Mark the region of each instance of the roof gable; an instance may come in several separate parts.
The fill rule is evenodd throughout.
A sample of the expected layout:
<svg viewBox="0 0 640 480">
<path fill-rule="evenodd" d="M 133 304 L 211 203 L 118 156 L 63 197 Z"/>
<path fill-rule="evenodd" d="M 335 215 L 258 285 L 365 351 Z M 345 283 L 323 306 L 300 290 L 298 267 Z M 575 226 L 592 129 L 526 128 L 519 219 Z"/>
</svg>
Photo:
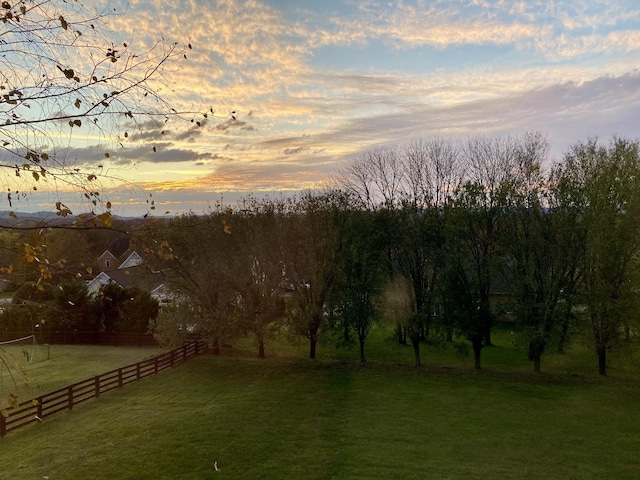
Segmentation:
<svg viewBox="0 0 640 480">
<path fill-rule="evenodd" d="M 118 268 L 121 269 L 139 266 L 143 261 L 142 257 L 135 251 L 133 251 L 120 265 Z"/>
<path fill-rule="evenodd" d="M 97 264 L 100 270 L 104 271 L 105 270 L 116 269 L 120 264 L 120 260 L 108 250 L 105 250 L 97 259 Z"/>
</svg>

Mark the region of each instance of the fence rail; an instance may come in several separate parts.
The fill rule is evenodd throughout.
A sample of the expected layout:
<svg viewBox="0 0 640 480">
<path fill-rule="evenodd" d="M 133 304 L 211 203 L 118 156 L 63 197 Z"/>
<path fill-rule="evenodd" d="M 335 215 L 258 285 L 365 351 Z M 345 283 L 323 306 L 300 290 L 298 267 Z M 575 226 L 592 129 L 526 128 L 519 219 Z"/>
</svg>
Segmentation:
<svg viewBox="0 0 640 480">
<path fill-rule="evenodd" d="M 173 367 L 185 361 L 189 358 L 203 353 L 204 345 L 202 340 L 196 340 L 168 352 L 146 360 L 110 371 L 21 403 L 17 407 L 5 411 L 6 416 L 0 413 L 0 437 L 4 437 L 7 433 L 65 410 L 71 410 L 79 404 L 113 390 Z"/>
</svg>

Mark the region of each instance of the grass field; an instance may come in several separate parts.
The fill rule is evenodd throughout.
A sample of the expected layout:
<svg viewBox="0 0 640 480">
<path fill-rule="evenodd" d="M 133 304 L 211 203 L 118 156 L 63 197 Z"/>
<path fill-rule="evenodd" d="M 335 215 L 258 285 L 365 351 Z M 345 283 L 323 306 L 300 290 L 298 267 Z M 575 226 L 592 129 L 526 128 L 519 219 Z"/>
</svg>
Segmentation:
<svg viewBox="0 0 640 480">
<path fill-rule="evenodd" d="M 12 361 L 17 360 L 26 368 L 30 383 L 27 387 L 16 369 L 12 367 L 10 373 L 5 366 L 0 366 L 0 401 L 10 393 L 16 394 L 22 399 L 31 398 L 64 387 L 68 385 L 120 367 L 135 363 L 167 350 L 155 347 L 115 347 L 84 345 L 41 345 L 24 347 L 33 358 L 33 363 L 27 362 L 21 347 L 12 345 L 3 347 L 4 355 Z"/>
<path fill-rule="evenodd" d="M 321 347 L 318 362 L 303 359 L 304 345 L 288 348 L 283 354 L 260 360 L 237 351 L 251 347 L 251 341 L 234 346 L 235 356 L 200 356 L 177 368 L 126 387 L 0 440 L 0 479 L 206 479 L 210 478 L 319 479 L 412 479 L 480 479 L 640 479 L 640 416 L 636 415 L 640 389 L 633 356 L 614 358 L 610 378 L 600 379 L 595 371 L 595 356 L 581 346 L 569 354 L 545 359 L 546 373 L 534 376 L 522 353 L 512 348 L 507 331 L 494 336 L 495 346 L 485 350 L 483 372 L 473 372 L 471 359 L 457 355 L 451 348 L 431 347 L 424 352 L 425 368 L 411 367 L 412 352 L 387 340 L 386 332 L 375 332 L 369 350 L 370 363 L 361 365 L 352 360 L 357 352 Z M 213 470 L 216 461 L 221 471 Z"/>
</svg>

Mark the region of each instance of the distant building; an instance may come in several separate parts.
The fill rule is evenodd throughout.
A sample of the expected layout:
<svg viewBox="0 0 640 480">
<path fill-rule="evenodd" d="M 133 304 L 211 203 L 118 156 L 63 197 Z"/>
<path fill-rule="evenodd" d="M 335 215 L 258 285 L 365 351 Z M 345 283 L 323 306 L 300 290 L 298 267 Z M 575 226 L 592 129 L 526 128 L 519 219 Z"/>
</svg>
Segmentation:
<svg viewBox="0 0 640 480">
<path fill-rule="evenodd" d="M 87 282 L 87 290 L 90 296 L 94 296 L 99 292 L 101 287 L 111 282 L 115 283 L 124 288 L 132 287 L 136 287 L 149 292 L 161 305 L 167 303 L 168 299 L 168 293 L 166 292 L 164 278 L 161 272 L 152 272 L 143 265 L 143 257 L 136 251 L 127 249 L 121 253 L 120 258 L 107 249 L 97 258 L 97 265 L 100 272 L 92 279 Z"/>
</svg>

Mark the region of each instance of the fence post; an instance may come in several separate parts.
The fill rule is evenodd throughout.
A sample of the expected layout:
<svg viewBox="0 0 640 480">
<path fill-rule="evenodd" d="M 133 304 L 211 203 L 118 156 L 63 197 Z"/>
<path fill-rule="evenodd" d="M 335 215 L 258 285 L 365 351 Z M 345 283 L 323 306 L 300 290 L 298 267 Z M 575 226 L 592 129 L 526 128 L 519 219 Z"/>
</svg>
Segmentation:
<svg viewBox="0 0 640 480">
<path fill-rule="evenodd" d="M 170 355 L 170 365 L 172 369 L 174 366 L 175 354 L 175 350 L 171 350 Z"/>
<path fill-rule="evenodd" d="M 139 381 L 141 377 L 140 378 L 141 373 L 140 375 L 141 366 L 140 368 L 140 363 L 139 361 L 136 365 L 136 380 Z"/>
<path fill-rule="evenodd" d="M 6 421 L 5 417 L 3 413 L 0 413 L 0 437 L 4 437 L 6 434 Z"/>
<path fill-rule="evenodd" d="M 37 403 L 37 411 L 36 415 L 41 419 L 43 415 L 42 413 L 43 411 L 43 407 L 42 396 L 41 396 L 36 399 Z"/>
<path fill-rule="evenodd" d="M 69 410 L 72 410 L 74 405 L 73 385 L 72 385 L 68 387 L 68 398 Z"/>
<path fill-rule="evenodd" d="M 154 359 L 154 373 L 157 374 L 158 374 L 158 357 L 157 355 Z"/>
<path fill-rule="evenodd" d="M 119 368 L 118 371 L 118 384 L 120 388 L 123 386 L 123 381 L 122 368 Z"/>
<path fill-rule="evenodd" d="M 96 376 L 94 381 L 95 383 L 95 388 L 94 386 L 95 393 L 95 397 L 98 398 L 100 394 L 100 383 L 99 376 Z"/>
</svg>

